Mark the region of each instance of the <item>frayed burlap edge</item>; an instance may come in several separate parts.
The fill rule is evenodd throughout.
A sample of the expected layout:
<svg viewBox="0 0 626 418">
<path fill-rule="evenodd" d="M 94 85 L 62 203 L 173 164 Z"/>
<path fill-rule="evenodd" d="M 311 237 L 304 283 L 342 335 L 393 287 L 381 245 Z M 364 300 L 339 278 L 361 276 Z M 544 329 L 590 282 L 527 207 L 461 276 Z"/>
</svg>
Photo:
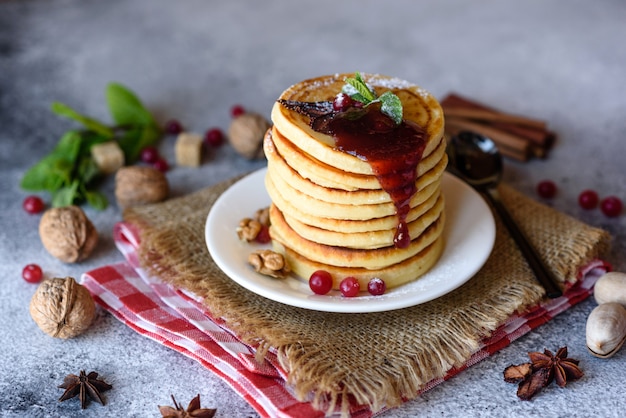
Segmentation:
<svg viewBox="0 0 626 418">
<path fill-rule="evenodd" d="M 248 343 L 257 347 L 260 360 L 270 346 L 275 348 L 281 365 L 288 373 L 288 380 L 299 399 L 311 401 L 313 406 L 329 413 L 340 403 L 344 417 L 348 414 L 348 396 L 376 411 L 384 407 L 392 407 L 417 396 L 427 382 L 443 376 L 453 367 L 462 365 L 479 347 L 480 342 L 513 313 L 541 301 L 544 291 L 536 282 L 512 240 L 498 222 L 495 249 L 482 270 L 462 287 L 451 293 L 428 303 L 396 311 L 367 314 L 338 314 L 305 310 L 270 301 L 240 287 L 221 272 L 212 261 L 204 243 L 204 224 L 211 205 L 234 179 L 184 197 L 159 204 L 127 210 L 123 217 L 139 228 L 141 236 L 140 259 L 145 268 L 165 281 L 203 296 L 207 307 Z M 590 227 L 534 201 L 504 185 L 500 190 L 503 200 L 532 242 L 539 250 L 562 283 L 575 281 L 577 269 L 607 251 L 610 237 L 605 231 Z"/>
</svg>

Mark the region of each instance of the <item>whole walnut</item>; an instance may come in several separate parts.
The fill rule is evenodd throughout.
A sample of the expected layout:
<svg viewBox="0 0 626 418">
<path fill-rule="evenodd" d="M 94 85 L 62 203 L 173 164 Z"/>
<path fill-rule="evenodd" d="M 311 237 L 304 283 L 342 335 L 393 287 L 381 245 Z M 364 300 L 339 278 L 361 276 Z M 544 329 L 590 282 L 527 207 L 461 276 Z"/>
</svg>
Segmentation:
<svg viewBox="0 0 626 418">
<path fill-rule="evenodd" d="M 122 208 L 159 202 L 165 200 L 169 194 L 169 183 L 164 173 L 154 168 L 146 166 L 129 166 L 118 169 L 115 178 L 115 194 L 118 204 Z"/>
<path fill-rule="evenodd" d="M 89 291 L 83 286 L 79 284 L 71 277 L 57 278 L 44 280 L 39 286 L 31 300 L 29 309 L 31 316 L 40 329 L 52 337 L 65 339 L 77 336 L 86 330 L 92 322 L 95 316 L 95 303 Z"/>
<path fill-rule="evenodd" d="M 68 207 L 52 208 L 44 213 L 40 221 L 39 228 L 40 238 L 45 248 L 50 254 L 64 262 L 71 263 L 81 261 L 88 257 L 96 246 L 98 239 L 98 232 L 92 223 L 87 217 L 81 208 L 77 206 L 66 206 Z"/>
<path fill-rule="evenodd" d="M 255 113 L 249 112 L 236 117 L 231 123 L 228 133 L 229 140 L 234 149 L 245 158 L 250 159 L 258 159 L 264 157 L 263 146 L 263 139 L 266 132 L 271 125 L 262 115 Z"/>
</svg>

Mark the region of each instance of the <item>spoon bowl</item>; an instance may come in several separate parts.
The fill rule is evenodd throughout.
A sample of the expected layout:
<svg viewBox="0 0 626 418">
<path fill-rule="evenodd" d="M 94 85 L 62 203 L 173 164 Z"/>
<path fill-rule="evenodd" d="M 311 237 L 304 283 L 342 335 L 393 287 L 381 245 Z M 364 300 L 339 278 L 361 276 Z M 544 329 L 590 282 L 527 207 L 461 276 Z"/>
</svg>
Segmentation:
<svg viewBox="0 0 626 418">
<path fill-rule="evenodd" d="M 538 280 L 546 290 L 546 295 L 550 298 L 555 298 L 561 296 L 562 292 L 557 283 L 556 279 L 509 214 L 507 209 L 501 201 L 498 193 L 497 186 L 502 178 L 503 164 L 501 155 L 493 141 L 487 137 L 468 131 L 463 131 L 450 138 L 447 149 L 450 171 L 461 178 L 480 192 L 489 201 L 500 217 L 523 254 Z"/>
</svg>

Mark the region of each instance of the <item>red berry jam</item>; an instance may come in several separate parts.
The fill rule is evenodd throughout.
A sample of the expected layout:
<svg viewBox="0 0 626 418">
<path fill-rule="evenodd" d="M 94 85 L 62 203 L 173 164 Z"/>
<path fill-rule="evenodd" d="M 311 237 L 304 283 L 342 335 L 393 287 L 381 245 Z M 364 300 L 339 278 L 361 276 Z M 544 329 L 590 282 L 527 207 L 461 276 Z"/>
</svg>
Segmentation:
<svg viewBox="0 0 626 418">
<path fill-rule="evenodd" d="M 539 196 L 546 199 L 550 199 L 554 197 L 557 192 L 557 188 L 556 184 L 552 181 L 548 180 L 544 180 L 539 182 L 537 186 L 537 192 Z"/>
<path fill-rule="evenodd" d="M 381 186 L 390 196 L 396 208 L 398 223 L 394 238 L 395 248 L 407 248 L 410 244 L 411 240 L 406 222 L 406 218 L 410 208 L 410 201 L 416 191 L 417 167 L 422 158 L 422 154 L 426 144 L 426 132 L 414 122 L 404 120 L 399 124 L 381 111 L 379 104 L 362 107 L 353 106 L 341 111 L 335 110 L 335 106 L 343 108 L 343 102 L 337 106 L 333 101 L 323 102 L 304 102 L 281 100 L 280 103 L 286 107 L 299 113 L 309 116 L 312 129 L 318 132 L 332 136 L 335 141 L 335 148 L 369 163 Z"/>
<path fill-rule="evenodd" d="M 600 204 L 601 211 L 608 217 L 616 217 L 620 215 L 622 211 L 623 207 L 623 203 L 618 197 L 614 196 L 610 196 L 603 199 Z"/>
<path fill-rule="evenodd" d="M 40 213 L 45 209 L 45 205 L 42 199 L 37 196 L 29 196 L 24 199 L 23 204 L 23 208 L 27 213 L 32 214 L 36 214 Z"/>
<path fill-rule="evenodd" d="M 310 276 L 309 281 L 309 286 L 312 291 L 316 294 L 320 295 L 324 295 L 328 293 L 332 289 L 333 283 L 332 277 L 329 272 L 322 270 L 317 270 Z"/>
<path fill-rule="evenodd" d="M 350 276 L 343 279 L 340 283 L 339 287 L 341 292 L 344 297 L 354 297 L 358 295 L 360 290 L 360 284 L 358 280 L 354 277 Z"/>
<path fill-rule="evenodd" d="M 378 278 L 374 278 L 369 281 L 368 286 L 368 292 L 372 295 L 377 296 L 382 295 L 385 293 L 386 289 L 386 285 L 384 281 L 382 279 Z"/>
<path fill-rule="evenodd" d="M 580 193 L 578 198 L 578 202 L 580 207 L 584 209 L 589 210 L 597 207 L 599 200 L 598 194 L 592 190 L 585 190 Z"/>
<path fill-rule="evenodd" d="M 42 269 L 36 264 L 29 264 L 24 267 L 22 272 L 22 276 L 25 281 L 29 283 L 36 283 L 40 282 L 43 276 Z"/>
</svg>

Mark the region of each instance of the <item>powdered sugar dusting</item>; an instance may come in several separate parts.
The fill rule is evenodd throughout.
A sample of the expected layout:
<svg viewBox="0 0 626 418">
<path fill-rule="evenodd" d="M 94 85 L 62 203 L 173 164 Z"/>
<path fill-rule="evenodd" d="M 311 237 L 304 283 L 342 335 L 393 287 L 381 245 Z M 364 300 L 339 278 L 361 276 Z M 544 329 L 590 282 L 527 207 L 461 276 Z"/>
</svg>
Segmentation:
<svg viewBox="0 0 626 418">
<path fill-rule="evenodd" d="M 421 97 L 424 98 L 428 98 L 432 97 L 429 91 L 418 86 L 406 80 L 395 77 L 390 77 L 378 74 L 363 74 L 366 81 L 371 83 L 376 86 L 385 88 L 390 89 L 410 89 Z"/>
</svg>

